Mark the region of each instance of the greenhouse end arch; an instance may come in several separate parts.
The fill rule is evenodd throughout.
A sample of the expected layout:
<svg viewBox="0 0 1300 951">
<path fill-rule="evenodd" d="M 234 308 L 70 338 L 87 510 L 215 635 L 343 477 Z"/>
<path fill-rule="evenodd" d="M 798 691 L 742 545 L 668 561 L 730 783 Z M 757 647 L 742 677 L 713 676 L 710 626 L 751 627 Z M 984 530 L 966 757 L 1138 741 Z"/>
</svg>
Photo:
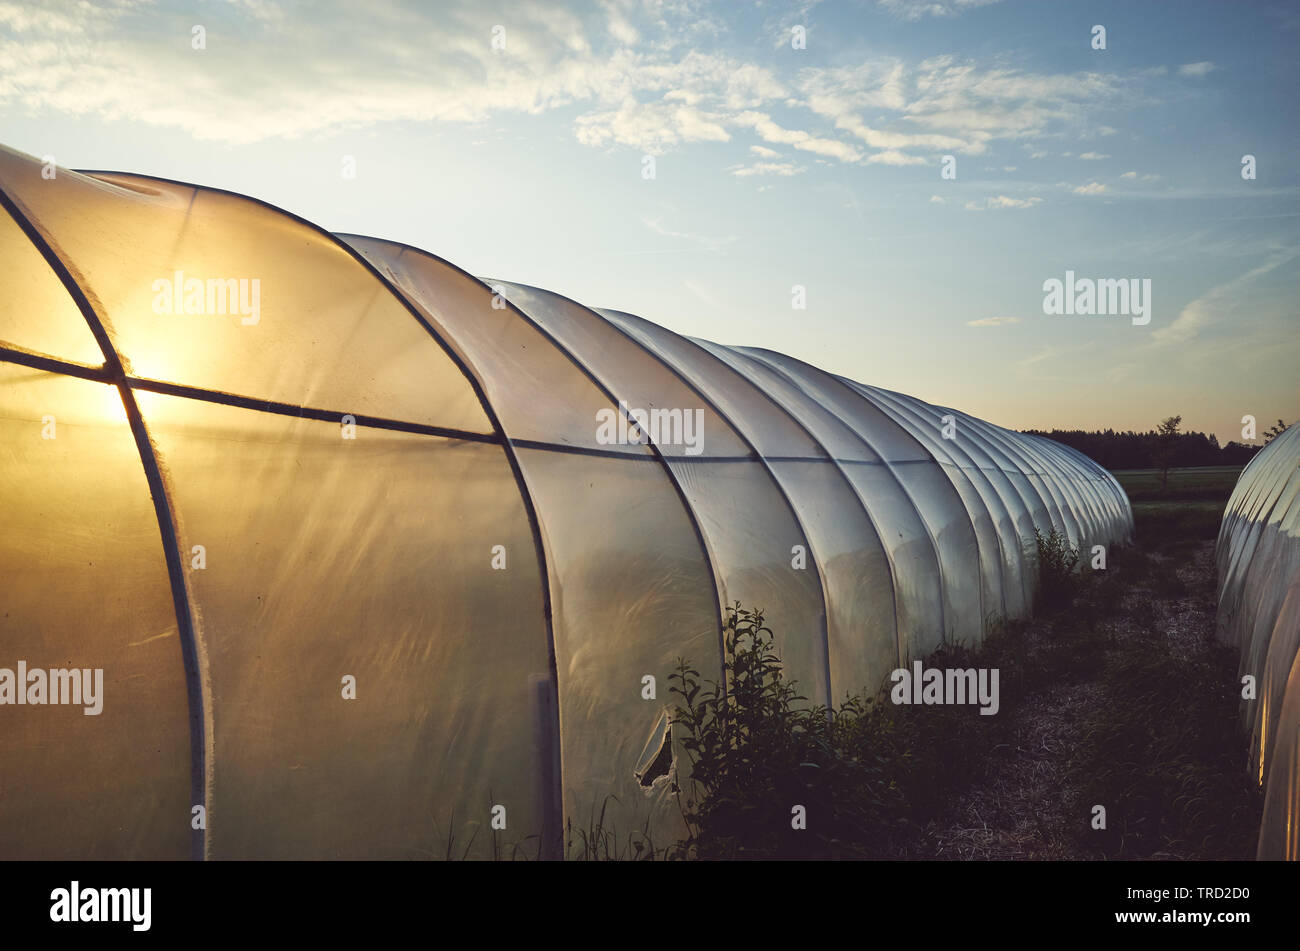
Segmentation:
<svg viewBox="0 0 1300 951">
<path fill-rule="evenodd" d="M 1252 779 L 1264 790 L 1264 805 L 1257 850 L 1259 860 L 1300 860 L 1300 425 L 1292 424 L 1253 458 L 1239 477 L 1223 517 L 1215 550 L 1219 585 L 1217 632 L 1219 641 L 1239 649 L 1242 682 L 1241 721 L 1249 734 L 1249 767 Z"/>
<path fill-rule="evenodd" d="M 1057 531 L 1083 550 L 1130 540 L 1132 511 L 1115 478 L 1076 451 L 901 394 L 846 379 L 779 353 L 685 337 L 627 312 L 595 309 L 535 287 L 470 275 L 428 252 L 376 238 L 331 233 L 264 203 L 227 192 L 132 174 L 59 170 L 50 178 L 35 158 L 0 149 L 0 388 L 5 526 L 0 565 L 8 584 L 0 668 L 52 671 L 46 702 L 62 669 L 103 673 L 93 703 L 9 705 L 1 738 L 0 858 L 417 858 L 561 855 L 561 826 L 606 806 L 622 827 L 676 828 L 667 775 L 650 767 L 673 755 L 667 679 L 680 655 L 716 679 L 724 606 L 763 607 L 789 675 L 818 704 L 877 689 L 893 669 L 948 643 L 978 644 L 995 619 L 1029 616 L 1036 586 L 1034 530 Z"/>
</svg>

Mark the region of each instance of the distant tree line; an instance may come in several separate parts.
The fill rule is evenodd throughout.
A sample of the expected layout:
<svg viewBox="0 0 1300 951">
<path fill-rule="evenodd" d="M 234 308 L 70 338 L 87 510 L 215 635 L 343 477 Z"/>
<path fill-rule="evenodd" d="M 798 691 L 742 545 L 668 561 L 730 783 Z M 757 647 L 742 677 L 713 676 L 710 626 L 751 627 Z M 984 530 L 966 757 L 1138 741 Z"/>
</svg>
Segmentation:
<svg viewBox="0 0 1300 951">
<path fill-rule="evenodd" d="M 1028 430 L 1024 432 L 1049 438 L 1081 451 L 1107 469 L 1155 469 L 1209 466 L 1244 466 L 1263 447 L 1231 441 L 1221 447 L 1215 435 L 1198 432 L 1171 432 L 1163 428 L 1144 432 L 1106 430 L 1102 431 Z"/>
</svg>

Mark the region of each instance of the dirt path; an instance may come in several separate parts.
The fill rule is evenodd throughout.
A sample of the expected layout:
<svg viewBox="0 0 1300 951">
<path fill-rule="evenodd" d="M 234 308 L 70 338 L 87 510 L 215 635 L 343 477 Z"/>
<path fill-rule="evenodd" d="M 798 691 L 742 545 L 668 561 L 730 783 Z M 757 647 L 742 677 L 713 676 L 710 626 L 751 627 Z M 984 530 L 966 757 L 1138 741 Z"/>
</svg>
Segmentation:
<svg viewBox="0 0 1300 951">
<path fill-rule="evenodd" d="M 1089 814 L 1079 806 L 1079 757 L 1098 714 L 1110 701 L 1107 672 L 1125 664 L 1128 654 L 1156 651 L 1168 654 L 1172 670 L 1182 663 L 1207 663 L 1213 648 L 1215 573 L 1212 541 L 1176 542 L 1163 550 L 1130 552 L 1101 590 L 1091 593 L 1100 616 L 1080 623 L 1077 610 L 1067 609 L 1058 616 L 1035 622 L 1025 635 L 1032 663 L 1045 663 L 1059 669 L 1011 708 L 1007 741 L 994 746 L 982 778 L 955 799 L 944 815 L 925 830 L 934 858 L 1012 860 L 1105 858 L 1106 849 L 1088 847 Z M 1104 654 L 1104 662 L 1084 664 L 1052 655 L 1070 648 L 1070 639 L 1083 636 Z"/>
</svg>

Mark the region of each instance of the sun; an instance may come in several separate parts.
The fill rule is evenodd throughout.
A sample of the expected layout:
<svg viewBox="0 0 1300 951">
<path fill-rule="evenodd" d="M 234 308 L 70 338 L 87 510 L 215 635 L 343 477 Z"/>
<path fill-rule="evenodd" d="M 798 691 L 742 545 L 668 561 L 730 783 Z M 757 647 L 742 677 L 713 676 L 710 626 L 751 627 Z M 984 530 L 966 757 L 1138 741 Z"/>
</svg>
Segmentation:
<svg viewBox="0 0 1300 951">
<path fill-rule="evenodd" d="M 128 417 L 118 386 L 111 384 L 106 384 L 102 386 L 96 405 L 97 413 L 104 421 L 124 424 L 128 422 Z"/>
</svg>

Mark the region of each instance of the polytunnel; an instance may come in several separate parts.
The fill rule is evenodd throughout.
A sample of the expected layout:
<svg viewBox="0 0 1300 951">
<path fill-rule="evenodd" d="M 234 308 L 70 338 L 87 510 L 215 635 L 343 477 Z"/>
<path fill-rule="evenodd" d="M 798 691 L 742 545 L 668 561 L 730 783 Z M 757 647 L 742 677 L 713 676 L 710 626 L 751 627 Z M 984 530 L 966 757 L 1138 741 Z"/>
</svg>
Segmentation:
<svg viewBox="0 0 1300 951">
<path fill-rule="evenodd" d="M 683 656 L 710 679 L 720 676 L 722 612 L 735 602 L 765 610 L 788 674 L 818 704 L 878 689 L 893 669 L 948 643 L 978 644 L 993 622 L 1031 612 L 1037 574 L 1032 532 L 1056 529 L 1085 550 L 1130 539 L 1132 511 L 1116 480 L 1080 453 L 915 398 L 854 382 L 779 353 L 688 338 L 627 312 L 594 309 L 537 287 L 474 277 L 428 252 L 376 238 L 331 234 L 278 208 L 232 193 L 133 174 L 65 171 L 0 150 L 0 412 L 4 527 L 0 566 L 7 583 L 0 669 L 102 671 L 99 706 L 16 701 L 0 711 L 0 858 L 417 858 L 563 855 L 565 825 L 654 830 L 662 843 L 681 831 L 670 780 L 688 765 L 670 728 L 669 676 Z"/>
<path fill-rule="evenodd" d="M 1265 794 L 1257 854 L 1259 859 L 1300 859 L 1300 498 L 1300 425 L 1292 425 L 1253 458 L 1240 476 L 1225 511 L 1216 546 L 1219 593 L 1217 631 L 1220 641 L 1238 648 L 1243 689 L 1242 722 L 1249 733 L 1249 770 Z M 1247 689 L 1247 676 L 1254 682 L 1253 696 Z"/>
</svg>

